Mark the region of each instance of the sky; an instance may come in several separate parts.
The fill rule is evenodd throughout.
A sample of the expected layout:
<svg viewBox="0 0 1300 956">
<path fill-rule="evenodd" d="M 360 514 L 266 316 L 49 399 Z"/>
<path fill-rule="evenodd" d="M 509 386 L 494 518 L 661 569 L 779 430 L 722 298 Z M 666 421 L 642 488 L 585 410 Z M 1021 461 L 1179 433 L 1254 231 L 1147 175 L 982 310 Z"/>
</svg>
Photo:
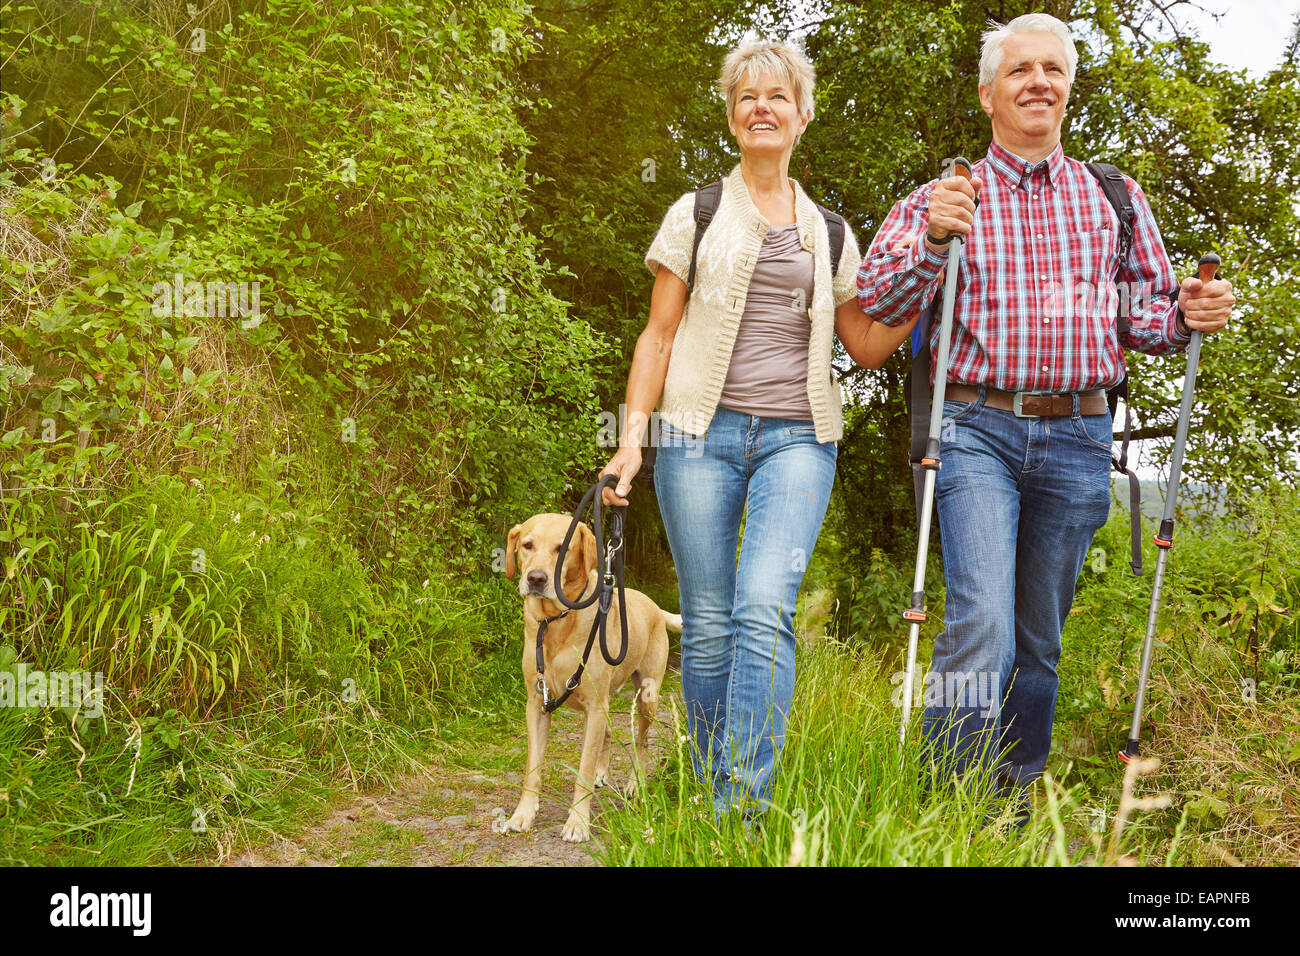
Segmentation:
<svg viewBox="0 0 1300 956">
<path fill-rule="evenodd" d="M 1211 46 L 1213 58 L 1234 69 L 1247 69 L 1252 75 L 1259 76 L 1278 63 L 1296 15 L 1300 10 L 1300 0 L 1199 0 L 1200 10 L 1193 9 L 1191 4 L 1184 6 L 1180 15 L 1183 21 Z M 1217 23 L 1211 13 L 1222 14 Z"/>
</svg>

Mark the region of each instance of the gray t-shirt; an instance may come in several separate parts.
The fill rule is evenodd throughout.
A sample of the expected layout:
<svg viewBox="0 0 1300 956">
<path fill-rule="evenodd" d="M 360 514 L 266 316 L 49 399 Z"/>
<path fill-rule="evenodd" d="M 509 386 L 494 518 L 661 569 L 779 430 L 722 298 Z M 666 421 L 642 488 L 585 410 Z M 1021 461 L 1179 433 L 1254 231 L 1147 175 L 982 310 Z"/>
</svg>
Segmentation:
<svg viewBox="0 0 1300 956">
<path fill-rule="evenodd" d="M 811 326 L 807 307 L 813 292 L 814 257 L 801 243 L 797 223 L 770 229 L 765 238 L 747 290 L 746 304 L 736 336 L 719 405 L 744 414 L 811 421 L 813 416 L 807 393 L 807 369 Z"/>
</svg>

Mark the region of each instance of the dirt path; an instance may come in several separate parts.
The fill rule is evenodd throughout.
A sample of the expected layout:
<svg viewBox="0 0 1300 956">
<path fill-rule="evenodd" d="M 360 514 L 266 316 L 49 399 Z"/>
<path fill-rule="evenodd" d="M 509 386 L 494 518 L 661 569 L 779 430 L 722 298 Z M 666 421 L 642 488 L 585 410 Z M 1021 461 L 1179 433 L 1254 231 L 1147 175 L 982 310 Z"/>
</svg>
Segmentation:
<svg viewBox="0 0 1300 956">
<path fill-rule="evenodd" d="M 619 740 L 628 740 L 628 723 L 616 730 L 615 752 L 611 764 L 613 790 L 600 790 L 594 798 L 592 843 L 575 845 L 562 841 L 560 834 L 568 813 L 581 746 L 582 714 L 563 708 L 552 717 L 542 802 L 531 832 L 520 834 L 497 834 L 492 829 L 495 809 L 511 815 L 520 797 L 526 736 L 521 705 L 517 727 L 473 747 L 479 770 L 438 763 L 395 784 L 394 792 L 361 795 L 333 812 L 326 820 L 290 838 L 281 838 L 266 847 L 240 853 L 229 861 L 234 866 L 321 866 L 344 865 L 410 866 L 598 866 L 600 812 L 622 801 L 619 790 L 628 777 L 631 758 L 620 749 Z M 612 708 L 615 721 L 626 720 L 631 708 L 631 694 L 627 689 L 616 695 Z M 651 749 L 657 753 L 663 724 L 651 728 Z"/>
<path fill-rule="evenodd" d="M 630 771 L 630 756 L 621 750 L 631 738 L 632 689 L 627 685 L 615 694 L 611 707 L 616 741 L 611 767 L 612 789 L 599 790 L 593 801 L 593 834 L 591 843 L 575 845 L 562 841 L 560 833 L 568 814 L 581 747 L 582 714 L 563 707 L 552 717 L 540 810 L 530 833 L 501 835 L 491 829 L 497 807 L 510 816 L 519 800 L 525 759 L 526 737 L 522 700 L 516 722 L 466 743 L 446 761 L 429 763 L 424 772 L 396 782 L 392 792 L 356 796 L 324 820 L 291 838 L 281 837 L 268 846 L 240 852 L 228 862 L 236 866 L 322 866 L 345 865 L 412 866 L 599 866 L 601 812 L 622 803 L 621 789 Z M 672 647 L 657 721 L 650 729 L 651 764 L 662 766 L 667 740 L 673 734 L 668 699 L 672 697 L 681 713 L 679 650 Z M 801 643 L 820 633 L 832 599 L 827 592 L 818 592 L 795 620 Z"/>
</svg>

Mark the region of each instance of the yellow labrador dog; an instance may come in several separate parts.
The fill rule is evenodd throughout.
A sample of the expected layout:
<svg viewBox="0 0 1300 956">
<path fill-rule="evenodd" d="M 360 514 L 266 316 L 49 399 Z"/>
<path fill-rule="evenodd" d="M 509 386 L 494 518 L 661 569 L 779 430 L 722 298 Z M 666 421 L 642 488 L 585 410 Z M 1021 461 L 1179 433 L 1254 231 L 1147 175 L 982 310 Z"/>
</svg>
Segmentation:
<svg viewBox="0 0 1300 956">
<path fill-rule="evenodd" d="M 681 632 L 681 616 L 663 611 L 644 593 L 627 588 L 628 649 L 622 664 L 612 668 L 601 655 L 598 638 L 578 687 L 569 697 L 565 705 L 585 712 L 584 740 L 571 809 L 561 835 L 566 842 L 581 842 L 589 838 L 591 792 L 607 782 L 613 740 L 608 728 L 610 695 L 630 678 L 637 689 L 635 705 L 638 720 L 632 757 L 643 773 L 648 730 L 655 715 L 668 655 L 667 627 Z M 524 598 L 523 673 L 528 696 L 526 715 L 528 740 L 525 778 L 521 798 L 513 816 L 497 826 L 503 832 L 521 832 L 530 829 L 539 805 L 543 759 L 550 720 L 537 690 L 536 639 L 539 623 L 566 610 L 556 599 L 553 577 L 558 553 L 572 519 L 569 514 L 537 514 L 509 531 L 505 570 L 511 579 L 519 568 L 519 592 Z M 597 607 L 595 603 L 549 624 L 544 636 L 545 679 L 552 698 L 559 696 L 578 667 Z M 597 541 L 584 522 L 572 538 L 563 569 L 563 593 L 573 603 L 591 594 L 597 585 Z M 610 651 L 616 653 L 622 639 L 618 597 L 615 593 L 606 621 Z M 624 789 L 630 797 L 636 785 L 635 772 Z"/>
</svg>

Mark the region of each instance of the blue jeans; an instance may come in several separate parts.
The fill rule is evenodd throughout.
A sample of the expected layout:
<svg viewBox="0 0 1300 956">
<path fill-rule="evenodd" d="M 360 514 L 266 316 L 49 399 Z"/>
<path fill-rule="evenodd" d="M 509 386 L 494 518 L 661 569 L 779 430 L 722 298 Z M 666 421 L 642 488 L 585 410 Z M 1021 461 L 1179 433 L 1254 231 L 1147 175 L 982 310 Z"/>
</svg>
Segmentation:
<svg viewBox="0 0 1300 956">
<path fill-rule="evenodd" d="M 678 578 L 682 618 L 682 684 L 696 776 L 712 789 L 717 811 L 752 801 L 759 811 L 768 803 L 793 695 L 795 668 L 794 615 L 798 591 L 822 525 L 833 484 L 837 449 L 835 443 L 818 444 L 811 421 L 750 416 L 719 406 L 703 437 L 692 436 L 662 421 L 653 480 Z M 742 510 L 745 514 L 745 535 L 737 558 Z"/>
<path fill-rule="evenodd" d="M 975 402 L 945 402 L 941 468 L 936 477 L 936 508 L 941 534 L 946 585 L 945 630 L 935 641 L 922 728 L 946 780 L 979 764 L 996 768 L 1003 793 L 1032 782 L 1044 769 L 1050 749 L 1062 631 L 1073 600 L 1075 586 L 1095 532 L 1106 522 L 1110 507 L 1111 420 L 1107 414 L 1080 416 L 1076 399 L 1073 417 L 1018 418 L 1011 412 L 985 407 L 983 389 Z"/>
</svg>

